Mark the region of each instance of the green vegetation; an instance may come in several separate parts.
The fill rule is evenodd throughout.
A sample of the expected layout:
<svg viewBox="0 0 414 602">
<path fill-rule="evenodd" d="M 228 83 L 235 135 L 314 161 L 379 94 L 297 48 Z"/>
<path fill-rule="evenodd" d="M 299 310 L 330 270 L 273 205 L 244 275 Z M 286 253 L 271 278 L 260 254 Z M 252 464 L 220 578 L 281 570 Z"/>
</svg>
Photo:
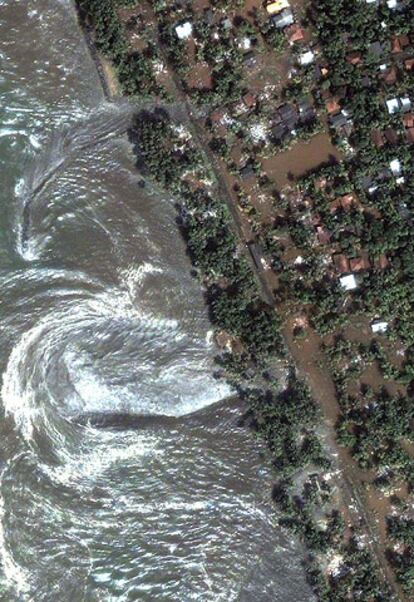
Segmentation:
<svg viewBox="0 0 414 602">
<path fill-rule="evenodd" d="M 141 52 L 135 51 L 130 53 L 128 45 L 126 32 L 118 16 L 113 0 L 79 0 L 79 5 L 81 9 L 81 14 L 89 20 L 93 27 L 97 49 L 107 58 L 111 60 L 116 69 L 122 91 L 125 95 L 136 96 L 163 96 L 163 91 L 156 81 L 151 62 L 157 55 L 157 50 L 155 45 L 148 46 L 146 50 Z"/>
</svg>

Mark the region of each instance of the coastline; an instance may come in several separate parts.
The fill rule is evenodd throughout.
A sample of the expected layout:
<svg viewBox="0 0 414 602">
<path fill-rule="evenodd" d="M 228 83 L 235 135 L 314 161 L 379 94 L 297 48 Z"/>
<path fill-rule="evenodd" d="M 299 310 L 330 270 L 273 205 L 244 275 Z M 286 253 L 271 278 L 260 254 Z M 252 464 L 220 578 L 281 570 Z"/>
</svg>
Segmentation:
<svg viewBox="0 0 414 602">
<path fill-rule="evenodd" d="M 77 17 L 78 26 L 81 31 L 91 57 L 95 65 L 96 71 L 106 100 L 111 101 L 120 96 L 119 84 L 114 66 L 100 53 L 96 45 L 94 27 L 89 21 L 87 13 L 80 5 L 79 0 L 73 0 L 73 4 Z"/>
<path fill-rule="evenodd" d="M 95 64 L 99 65 L 102 72 L 100 75 L 104 80 L 106 89 L 108 94 L 110 94 L 110 86 L 106 78 L 108 77 L 108 73 L 106 72 L 101 60 L 99 57 L 99 53 L 96 51 L 96 47 L 94 42 L 92 38 L 92 42 L 95 48 L 97 55 L 96 59 Z M 300 366 L 299 367 L 297 357 L 294 362 L 296 371 L 300 367 L 300 371 L 305 382 L 309 382 L 309 374 L 304 366 Z M 346 493 L 345 498 L 348 504 L 355 502 L 355 497 L 356 490 L 355 492 L 351 486 L 351 492 L 349 495 L 349 490 L 345 492 Z M 253 270 L 257 281 L 263 286 L 264 280 L 260 278 L 260 274 L 258 274 L 256 270 Z M 194 263 L 194 254 L 193 256 L 189 245 L 189 241 L 188 237 L 185 237 L 189 249 L 192 256 L 193 262 Z M 226 191 L 224 190 L 224 199 L 222 194 L 221 196 L 223 201 L 227 201 Z M 260 359 L 259 362 L 255 369 L 260 371 Z M 110 77 L 116 77 L 113 69 Z M 233 223 L 232 227 L 233 233 L 235 229 L 237 231 L 237 227 L 235 228 Z M 177 196 L 179 196 L 180 191 L 178 183 L 178 192 Z M 184 202 L 183 203 L 185 212 L 187 209 Z M 198 270 L 200 271 L 200 267 L 194 264 Z M 239 382 L 235 378 L 234 383 L 236 384 Z M 263 289 L 266 293 L 266 286 L 264 286 Z M 269 295 L 266 295 L 267 299 L 270 299 Z M 313 391 L 314 394 L 317 394 L 317 391 Z M 312 384 L 309 388 L 313 389 Z M 333 423 L 329 426 L 334 427 Z M 154 101 L 154 107 L 157 105 Z M 358 517 L 358 511 L 355 516 Z M 195 136 L 195 138 L 199 138 L 199 136 Z M 342 487 L 342 493 L 344 493 L 343 489 Z M 289 520 L 285 523 L 288 524 Z M 231 206 L 230 208 L 230 214 L 231 212 Z M 382 565 L 382 569 L 384 568 Z M 217 324 L 214 325 L 217 326 Z M 152 175 L 154 174 L 149 174 Z M 223 191 L 223 186 L 222 189 Z M 231 200 L 230 203 L 231 205 Z M 300 529 L 299 532 L 300 534 Z M 237 226 L 237 222 L 236 225 Z"/>
</svg>

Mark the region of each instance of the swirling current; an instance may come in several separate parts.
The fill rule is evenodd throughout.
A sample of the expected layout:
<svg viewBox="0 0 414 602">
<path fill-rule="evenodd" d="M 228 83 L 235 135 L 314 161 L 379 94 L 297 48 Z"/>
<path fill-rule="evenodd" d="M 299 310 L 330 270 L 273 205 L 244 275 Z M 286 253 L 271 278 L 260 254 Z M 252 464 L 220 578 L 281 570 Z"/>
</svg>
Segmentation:
<svg viewBox="0 0 414 602">
<path fill-rule="evenodd" d="M 79 28 L 73 4 L 68 0 L 0 0 L 0 161 L 1 171 L 0 206 L 0 368 L 1 372 L 0 533 L 0 600 L 7 602 L 212 601 L 307 602 L 312 599 L 301 565 L 304 551 L 275 526 L 275 512 L 270 500 L 271 480 L 261 449 L 248 430 L 237 425 L 244 408 L 237 401 L 223 401 L 231 392 L 213 378 L 215 352 L 201 288 L 191 276 L 191 267 L 175 223 L 173 201 L 137 173 L 126 133 L 134 109 L 125 102 L 111 103 L 105 100 L 95 68 Z"/>
</svg>

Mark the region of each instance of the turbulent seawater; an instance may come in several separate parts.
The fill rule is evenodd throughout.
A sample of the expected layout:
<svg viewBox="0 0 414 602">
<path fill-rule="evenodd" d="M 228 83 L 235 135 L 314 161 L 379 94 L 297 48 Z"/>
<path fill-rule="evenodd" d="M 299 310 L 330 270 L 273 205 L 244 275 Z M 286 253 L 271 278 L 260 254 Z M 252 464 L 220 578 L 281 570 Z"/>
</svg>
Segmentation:
<svg viewBox="0 0 414 602">
<path fill-rule="evenodd" d="M 0 367 L 1 373 L 0 524 L 1 600 L 22 602 L 209 601 L 307 602 L 312 599 L 301 568 L 302 550 L 274 526 L 275 516 L 270 500 L 270 473 L 250 432 L 237 425 L 244 408 L 234 402 L 216 403 L 230 392 L 212 377 L 214 354 L 202 291 L 190 274 L 190 265 L 175 224 L 172 200 L 148 183 L 142 188 L 125 133 L 133 110 L 126 103 L 110 104 L 104 99 L 96 72 L 78 27 L 72 3 L 61 0 L 0 0 L 0 180 Z M 92 426 L 86 419 L 90 416 L 144 416 L 118 428 Z"/>
</svg>

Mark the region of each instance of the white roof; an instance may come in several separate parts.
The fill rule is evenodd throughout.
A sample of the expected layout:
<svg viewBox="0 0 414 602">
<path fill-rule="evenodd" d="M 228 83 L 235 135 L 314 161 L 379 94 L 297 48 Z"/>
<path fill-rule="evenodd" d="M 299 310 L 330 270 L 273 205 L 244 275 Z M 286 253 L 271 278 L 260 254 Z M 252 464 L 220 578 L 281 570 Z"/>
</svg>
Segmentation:
<svg viewBox="0 0 414 602">
<path fill-rule="evenodd" d="M 339 279 L 341 286 L 346 290 L 353 290 L 358 287 L 357 281 L 354 274 L 349 274 L 347 275 L 341 276 Z"/>
<path fill-rule="evenodd" d="M 394 9 L 397 8 L 398 4 L 399 4 L 398 0 L 387 0 L 387 4 L 390 9 Z"/>
<path fill-rule="evenodd" d="M 310 50 L 304 53 L 299 56 L 299 63 L 302 65 L 307 65 L 313 62 L 315 54 L 314 56 L 314 53 Z"/>
<path fill-rule="evenodd" d="M 403 109 L 407 110 L 411 108 L 411 104 L 412 104 L 410 99 L 407 95 L 406 97 L 402 97 L 400 98 L 400 102 L 403 108 Z"/>
<path fill-rule="evenodd" d="M 371 328 L 373 333 L 385 333 L 388 327 L 388 322 L 384 321 L 376 320 L 378 321 L 374 321 L 371 325 Z"/>
<path fill-rule="evenodd" d="M 239 44 L 239 47 L 245 50 L 247 50 L 251 48 L 251 41 L 248 37 L 244 37 Z"/>
<path fill-rule="evenodd" d="M 181 39 L 186 39 L 190 37 L 192 33 L 192 24 L 188 21 L 183 23 L 176 26 L 175 29 L 178 38 Z"/>
<path fill-rule="evenodd" d="M 401 164 L 399 160 L 400 159 L 393 159 L 389 164 L 389 166 L 394 176 L 396 176 L 400 174 L 401 172 Z"/>
<path fill-rule="evenodd" d="M 398 112 L 400 109 L 400 104 L 398 99 L 397 98 L 394 98 L 387 100 L 386 103 L 389 114 L 392 114 Z"/>
</svg>

